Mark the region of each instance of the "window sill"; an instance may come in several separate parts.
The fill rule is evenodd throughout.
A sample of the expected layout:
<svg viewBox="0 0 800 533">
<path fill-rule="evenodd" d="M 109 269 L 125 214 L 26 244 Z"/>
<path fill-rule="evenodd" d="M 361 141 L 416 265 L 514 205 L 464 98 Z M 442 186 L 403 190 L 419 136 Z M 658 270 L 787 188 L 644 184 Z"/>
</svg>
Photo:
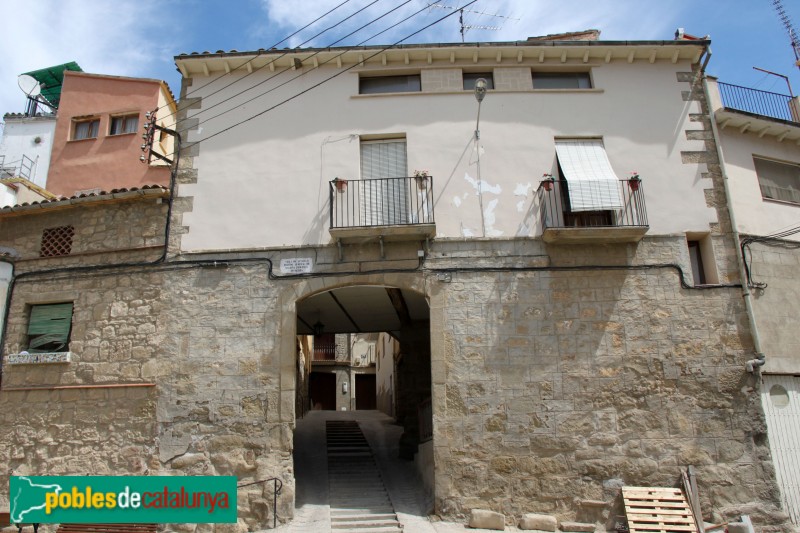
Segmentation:
<svg viewBox="0 0 800 533">
<path fill-rule="evenodd" d="M 452 95 L 468 95 L 474 98 L 474 91 L 470 90 L 460 90 L 456 91 L 425 91 L 403 92 L 364 94 L 351 95 L 352 99 L 383 97 L 412 96 L 429 96 Z M 499 94 L 541 94 L 545 93 L 560 94 L 570 94 L 574 93 L 591 94 L 601 94 L 606 91 L 603 89 L 594 88 L 592 89 L 541 89 L 511 90 L 493 89 L 487 92 L 488 95 Z"/>
<path fill-rule="evenodd" d="M 93 141 L 98 139 L 98 137 L 88 137 L 90 138 L 76 139 L 71 139 L 67 141 L 68 145 L 70 143 L 79 143 L 87 141 Z"/>
<path fill-rule="evenodd" d="M 790 206 L 800 207 L 800 203 L 783 200 L 776 199 L 764 197 L 762 197 L 763 202 L 773 203 Z"/>
<path fill-rule="evenodd" d="M 132 135 L 136 135 L 137 132 L 127 132 L 129 133 L 110 134 L 106 136 L 109 137 L 114 137 L 112 138 L 123 137 Z"/>
<path fill-rule="evenodd" d="M 34 353 L 22 352 L 24 353 L 10 354 L 6 355 L 4 363 L 8 365 L 39 364 L 52 364 L 71 363 L 71 352 Z"/>
</svg>

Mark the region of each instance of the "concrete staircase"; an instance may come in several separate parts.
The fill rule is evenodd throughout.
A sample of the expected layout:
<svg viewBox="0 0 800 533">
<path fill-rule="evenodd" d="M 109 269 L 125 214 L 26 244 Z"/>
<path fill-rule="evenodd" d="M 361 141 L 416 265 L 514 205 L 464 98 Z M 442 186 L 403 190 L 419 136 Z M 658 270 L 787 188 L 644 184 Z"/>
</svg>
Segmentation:
<svg viewBox="0 0 800 533">
<path fill-rule="evenodd" d="M 332 532 L 341 533 L 349 532 L 362 533 L 400 533 L 402 529 L 390 500 L 371 450 L 357 422 L 353 421 L 326 421 L 326 435 L 331 523 Z"/>
</svg>

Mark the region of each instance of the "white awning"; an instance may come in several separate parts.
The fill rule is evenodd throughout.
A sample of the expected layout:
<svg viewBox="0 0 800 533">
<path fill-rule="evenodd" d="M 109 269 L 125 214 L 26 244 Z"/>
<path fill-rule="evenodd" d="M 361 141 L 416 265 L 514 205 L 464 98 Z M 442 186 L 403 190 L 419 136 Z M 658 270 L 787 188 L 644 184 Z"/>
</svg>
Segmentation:
<svg viewBox="0 0 800 533">
<path fill-rule="evenodd" d="M 569 194 L 570 208 L 571 212 L 621 209 L 623 204 L 620 192 L 620 182 L 613 170 L 604 148 L 601 140 L 556 140 L 556 147 L 558 160 L 567 183 Z"/>
</svg>

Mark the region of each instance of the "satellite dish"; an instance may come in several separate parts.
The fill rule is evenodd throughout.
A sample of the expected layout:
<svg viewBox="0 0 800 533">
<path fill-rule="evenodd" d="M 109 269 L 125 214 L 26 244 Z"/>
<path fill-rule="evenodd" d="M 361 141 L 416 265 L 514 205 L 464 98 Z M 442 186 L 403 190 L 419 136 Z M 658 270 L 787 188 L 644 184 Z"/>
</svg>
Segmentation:
<svg viewBox="0 0 800 533">
<path fill-rule="evenodd" d="M 18 85 L 23 92 L 28 96 L 34 98 L 41 93 L 41 85 L 36 79 L 31 76 L 26 74 L 21 74 L 23 75 L 18 76 Z"/>
</svg>

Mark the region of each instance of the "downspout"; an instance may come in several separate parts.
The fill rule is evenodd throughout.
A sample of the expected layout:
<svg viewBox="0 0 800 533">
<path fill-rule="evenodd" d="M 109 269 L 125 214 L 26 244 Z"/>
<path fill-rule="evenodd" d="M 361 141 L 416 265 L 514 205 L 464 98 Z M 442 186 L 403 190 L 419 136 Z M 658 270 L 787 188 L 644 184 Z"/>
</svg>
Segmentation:
<svg viewBox="0 0 800 533">
<path fill-rule="evenodd" d="M 754 347 L 755 358 L 745 362 L 746 371 L 750 373 L 754 372 L 765 364 L 766 357 L 762 350 L 761 342 L 752 302 L 752 291 L 747 281 L 743 257 L 739 251 L 740 239 L 733 204 L 721 141 L 721 139 L 715 118 L 715 111 L 711 107 L 711 101 L 707 78 L 704 71 L 707 60 L 702 71 L 703 86 L 707 104 L 709 108 L 709 115 L 723 182 L 729 217 L 731 224 L 731 232 L 737 248 L 737 264 L 742 282 L 743 294 L 750 329 Z M 709 58 L 711 53 L 709 49 Z"/>
<path fill-rule="evenodd" d="M 6 339 L 6 333 L 13 289 L 15 281 L 15 266 L 13 262 L 3 261 L 11 266 L 10 278 L 6 290 L 5 306 L 3 312 L 2 323 L 0 323 L 0 389 L 2 386 L 4 353 L 3 347 Z"/>
</svg>

